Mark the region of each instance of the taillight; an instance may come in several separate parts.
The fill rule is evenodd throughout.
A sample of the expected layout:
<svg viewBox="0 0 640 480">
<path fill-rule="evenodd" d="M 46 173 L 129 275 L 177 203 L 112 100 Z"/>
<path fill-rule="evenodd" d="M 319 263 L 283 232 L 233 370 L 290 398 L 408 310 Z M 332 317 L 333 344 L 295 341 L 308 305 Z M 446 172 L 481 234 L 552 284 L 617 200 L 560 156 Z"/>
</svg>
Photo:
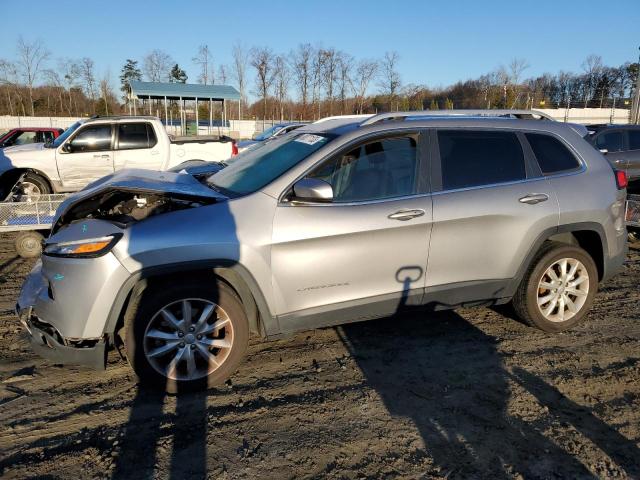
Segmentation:
<svg viewBox="0 0 640 480">
<path fill-rule="evenodd" d="M 231 156 L 234 156 L 238 155 L 238 148 L 237 144 L 235 140 L 233 140 L 232 143 L 232 152 Z"/>
<path fill-rule="evenodd" d="M 615 170 L 615 175 L 617 187 L 620 190 L 627 188 L 628 184 L 628 180 L 627 176 L 625 172 L 621 170 Z"/>
</svg>

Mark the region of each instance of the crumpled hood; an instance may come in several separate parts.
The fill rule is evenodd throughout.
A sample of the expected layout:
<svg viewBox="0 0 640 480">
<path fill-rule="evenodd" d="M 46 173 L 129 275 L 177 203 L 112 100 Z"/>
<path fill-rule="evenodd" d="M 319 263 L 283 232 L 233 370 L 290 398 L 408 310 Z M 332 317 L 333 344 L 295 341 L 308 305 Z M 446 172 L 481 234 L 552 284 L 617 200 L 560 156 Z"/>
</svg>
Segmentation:
<svg viewBox="0 0 640 480">
<path fill-rule="evenodd" d="M 212 201 L 222 201 L 228 198 L 196 180 L 193 176 L 165 171 L 161 172 L 157 171 L 140 169 L 125 169 L 104 177 L 90 184 L 82 190 L 71 195 L 61 204 L 56 213 L 54 224 L 70 209 L 86 200 L 93 199 L 114 191 L 141 193 L 167 194 L 186 199 L 206 199 Z"/>
</svg>

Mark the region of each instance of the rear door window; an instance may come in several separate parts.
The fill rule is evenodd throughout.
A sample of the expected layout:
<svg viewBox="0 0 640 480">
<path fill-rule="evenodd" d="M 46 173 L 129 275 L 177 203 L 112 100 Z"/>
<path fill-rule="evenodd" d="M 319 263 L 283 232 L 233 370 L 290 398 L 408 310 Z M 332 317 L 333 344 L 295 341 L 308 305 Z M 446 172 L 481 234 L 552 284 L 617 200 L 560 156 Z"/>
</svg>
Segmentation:
<svg viewBox="0 0 640 480">
<path fill-rule="evenodd" d="M 118 149 L 120 150 L 152 148 L 158 142 L 152 127 L 149 123 L 124 123 L 118 125 Z"/>
<path fill-rule="evenodd" d="M 546 175 L 575 169 L 580 166 L 577 159 L 569 149 L 559 140 L 550 135 L 542 134 L 527 133 L 525 135 L 536 157 L 542 173 Z"/>
<path fill-rule="evenodd" d="M 522 180 L 526 178 L 525 160 L 521 144 L 515 133 L 511 132 L 455 130 L 440 130 L 437 134 L 440 153 L 442 181 L 443 190 L 448 190 L 503 183 Z"/>
<path fill-rule="evenodd" d="M 598 149 L 605 149 L 610 152 L 616 152 L 624 150 L 624 135 L 622 131 L 618 130 L 619 131 L 606 132 L 599 135 L 596 139 L 596 145 Z"/>
</svg>

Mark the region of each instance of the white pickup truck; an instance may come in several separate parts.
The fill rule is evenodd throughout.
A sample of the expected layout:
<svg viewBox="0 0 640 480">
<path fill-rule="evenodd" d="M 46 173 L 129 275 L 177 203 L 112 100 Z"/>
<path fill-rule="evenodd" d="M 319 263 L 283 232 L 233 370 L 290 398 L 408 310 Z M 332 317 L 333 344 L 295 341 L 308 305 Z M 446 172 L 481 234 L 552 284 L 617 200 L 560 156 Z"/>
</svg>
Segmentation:
<svg viewBox="0 0 640 480">
<path fill-rule="evenodd" d="M 223 161 L 238 153 L 235 141 L 225 136 L 170 137 L 158 117 L 132 116 L 117 117 L 96 117 L 76 122 L 51 144 L 33 144 L 6 148 L 0 151 L 0 201 L 18 189 L 22 195 L 29 196 L 50 193 L 60 193 L 78 191 L 91 182 L 115 171 L 126 168 L 138 168 L 158 170 L 167 170 L 186 161 Z"/>
</svg>

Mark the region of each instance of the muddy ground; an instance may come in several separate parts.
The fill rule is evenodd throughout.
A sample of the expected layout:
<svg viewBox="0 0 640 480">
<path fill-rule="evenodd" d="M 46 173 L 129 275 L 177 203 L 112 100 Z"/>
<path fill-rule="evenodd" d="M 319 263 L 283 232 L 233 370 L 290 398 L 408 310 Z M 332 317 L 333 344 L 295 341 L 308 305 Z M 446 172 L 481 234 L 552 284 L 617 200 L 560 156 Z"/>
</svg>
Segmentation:
<svg viewBox="0 0 640 480">
<path fill-rule="evenodd" d="M 528 328 L 492 309 L 478 308 L 438 314 L 422 314 L 315 331 L 268 343 L 252 342 L 249 355 L 229 384 L 206 395 L 166 396 L 140 390 L 127 364 L 112 354 L 106 373 L 53 365 L 32 354 L 12 310 L 18 290 L 32 263 L 15 257 L 10 238 L 2 237 L 0 244 L 0 476 L 7 478 L 281 478 L 640 478 L 640 252 L 632 249 L 623 273 L 600 290 L 590 317 L 569 333 L 550 335 Z"/>
</svg>

